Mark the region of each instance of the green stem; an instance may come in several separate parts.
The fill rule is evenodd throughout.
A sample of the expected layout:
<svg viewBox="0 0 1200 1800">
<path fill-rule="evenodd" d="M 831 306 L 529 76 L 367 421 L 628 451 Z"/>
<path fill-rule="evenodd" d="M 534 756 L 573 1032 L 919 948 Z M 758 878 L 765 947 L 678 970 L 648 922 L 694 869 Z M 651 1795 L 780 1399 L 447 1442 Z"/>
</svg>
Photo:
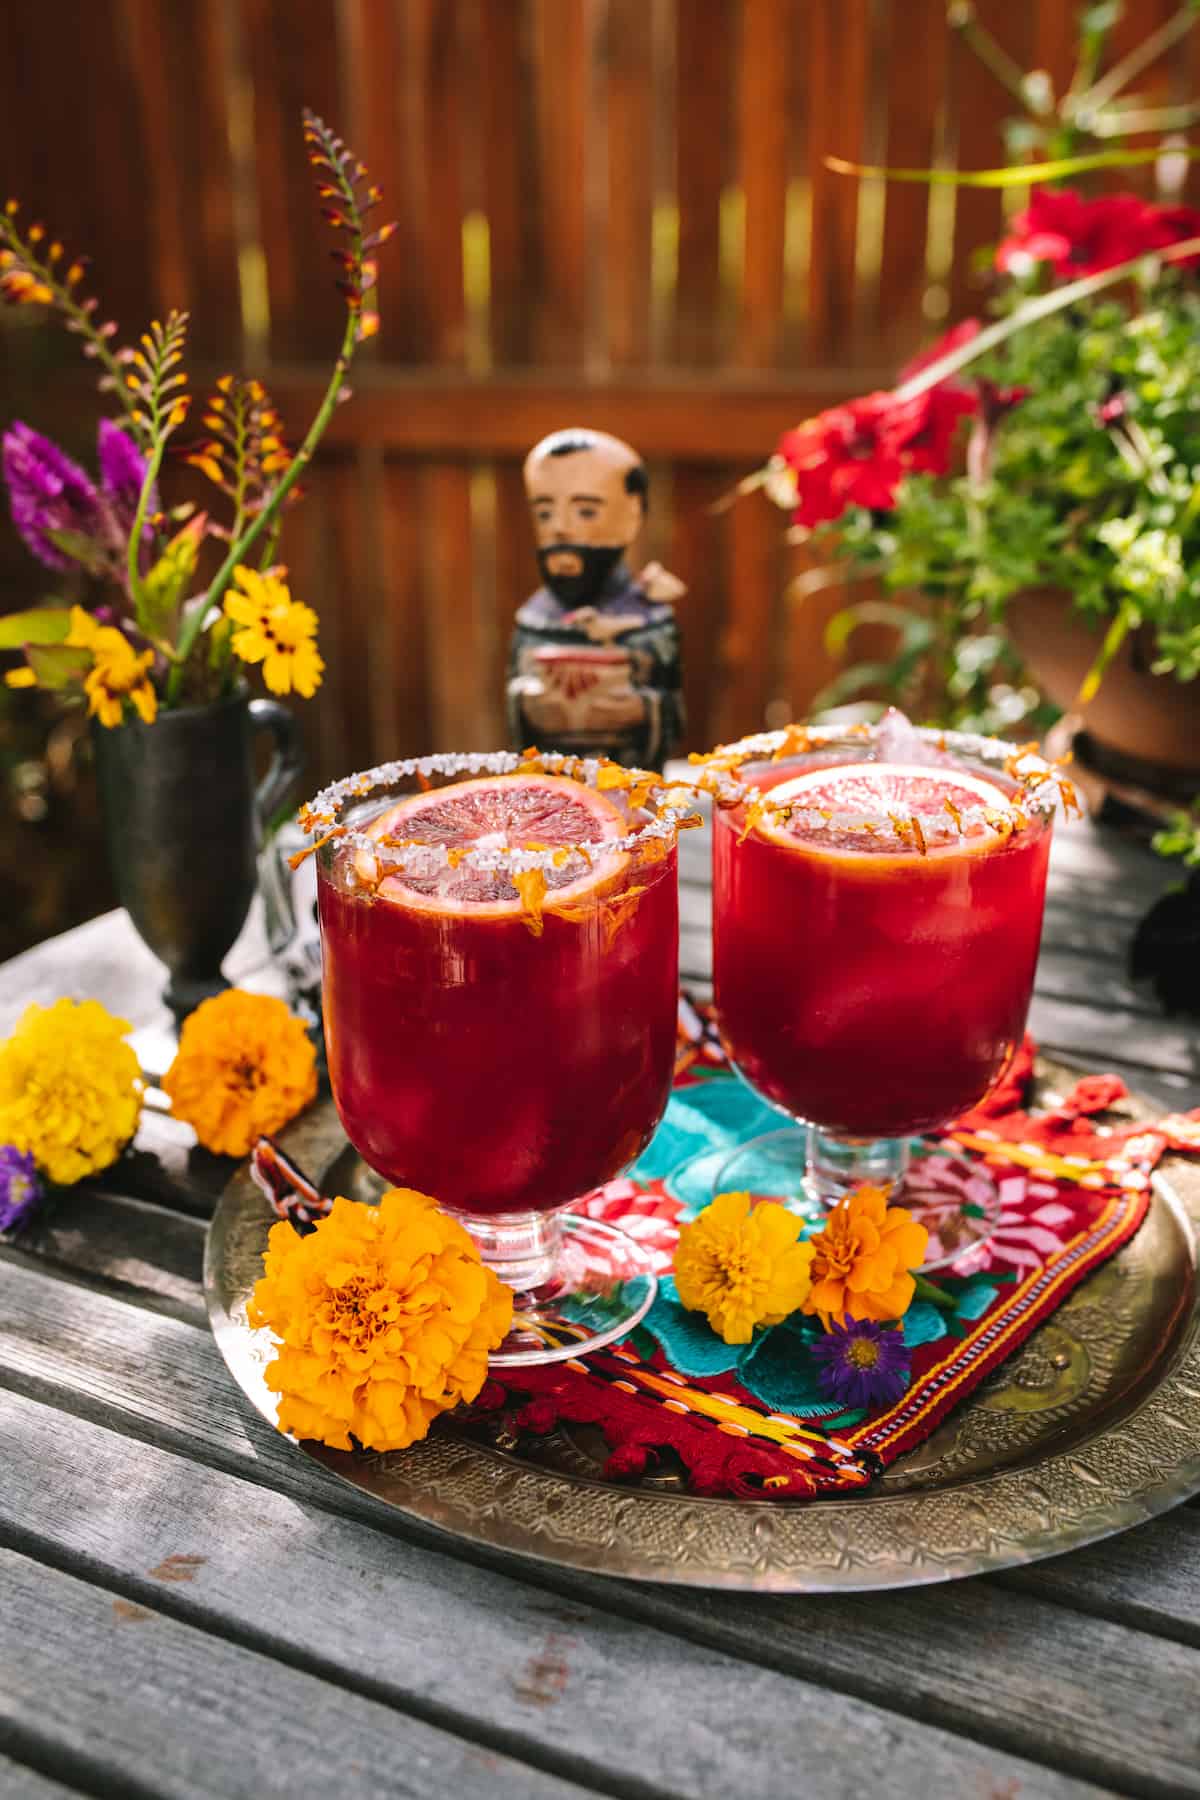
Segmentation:
<svg viewBox="0 0 1200 1800">
<path fill-rule="evenodd" d="M 1090 128 L 1092 136 L 1102 139 L 1143 132 L 1187 130 L 1200 119 L 1200 104 L 1193 103 L 1157 108 L 1116 110 L 1099 114 L 1092 118 Z M 1171 150 L 1160 150 L 1160 154 L 1169 155 Z"/>
<path fill-rule="evenodd" d="M 150 496 L 158 476 L 165 448 L 165 437 L 160 437 L 151 452 L 139 496 L 135 518 L 127 548 L 127 573 L 129 590 L 136 614 L 140 622 L 144 599 L 139 568 L 143 531 Z"/>
<path fill-rule="evenodd" d="M 919 1274 L 914 1274 L 915 1297 L 925 1300 L 941 1308 L 953 1310 L 957 1303 L 954 1297 L 941 1288 Z"/>
<path fill-rule="evenodd" d="M 168 704 L 176 703 L 182 685 L 183 667 L 214 609 L 219 608 L 223 594 L 230 585 L 235 567 L 245 561 L 250 549 L 268 527 L 273 525 L 287 496 L 309 463 L 332 415 L 355 351 L 359 315 L 353 310 L 348 316 L 340 351 L 323 400 L 293 461 L 267 504 L 230 548 L 208 591 L 205 604 L 198 606 L 183 627 L 178 646 L 178 662 L 169 675 L 166 696 Z"/>
<path fill-rule="evenodd" d="M 259 566 L 260 572 L 266 572 L 276 562 L 282 527 L 282 518 L 276 518 L 270 534 L 261 556 Z"/>
<path fill-rule="evenodd" d="M 55 275 L 51 267 L 33 254 L 10 220 L 0 216 L 0 243 L 8 239 L 8 244 L 43 284 L 51 289 L 57 309 L 73 324 L 78 335 L 84 339 L 112 382 L 114 390 L 139 442 L 144 443 L 145 439 L 136 422 L 134 405 L 125 383 L 125 373 L 105 338 L 92 323 L 90 316 L 74 299 L 69 290 Z"/>
<path fill-rule="evenodd" d="M 1072 704 L 1074 708 L 1082 708 L 1095 697 L 1104 676 L 1123 643 L 1134 620 L 1132 609 L 1123 604 L 1110 624 L 1098 654 L 1083 680 Z"/>
<path fill-rule="evenodd" d="M 1077 117 L 1082 113 L 1093 112 L 1110 101 L 1179 40 L 1189 33 L 1196 21 L 1196 10 L 1188 0 L 1180 10 L 1112 67 L 1107 74 L 1077 97 L 1074 109 Z"/>
<path fill-rule="evenodd" d="M 1129 260 L 1111 269 L 1074 281 L 1024 303 L 1007 317 L 984 329 L 967 343 L 941 357 L 894 391 L 896 401 L 908 400 L 935 387 L 952 375 L 1027 326 L 1063 310 L 1127 278 L 1149 259 L 1143 255 Z M 1200 253 L 1200 237 L 1194 237 L 1154 253 L 1154 259 L 1172 262 Z"/>
<path fill-rule="evenodd" d="M 994 37 L 978 23 L 971 0 L 952 0 L 947 15 L 947 21 L 1000 84 L 1023 104 L 1027 104 L 1024 71 L 1008 54 Z"/>
</svg>

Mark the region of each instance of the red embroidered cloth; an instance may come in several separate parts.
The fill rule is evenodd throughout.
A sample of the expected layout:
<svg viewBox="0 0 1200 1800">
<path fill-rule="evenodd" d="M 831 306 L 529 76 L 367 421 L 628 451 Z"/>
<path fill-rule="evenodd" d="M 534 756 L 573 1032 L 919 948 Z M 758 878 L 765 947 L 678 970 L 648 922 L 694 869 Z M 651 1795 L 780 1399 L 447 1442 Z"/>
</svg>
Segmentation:
<svg viewBox="0 0 1200 1800">
<path fill-rule="evenodd" d="M 924 1218 L 936 1236 L 944 1196 L 948 1250 L 963 1242 L 963 1251 L 932 1278 L 961 1296 L 958 1311 L 929 1324 L 913 1351 L 911 1383 L 897 1402 L 873 1413 L 839 1416 L 828 1405 L 806 1414 L 804 1398 L 791 1407 L 764 1391 L 754 1361 L 713 1374 L 680 1375 L 660 1342 L 638 1332 L 630 1342 L 568 1363 L 535 1368 L 487 1385 L 475 1410 L 504 1410 L 517 1432 L 546 1433 L 563 1420 L 597 1424 L 610 1446 L 607 1475 L 635 1475 L 669 1457 L 681 1461 L 696 1493 L 795 1499 L 863 1487 L 886 1465 L 921 1441 L 1096 1268 L 1134 1235 L 1148 1210 L 1151 1167 L 1167 1149 L 1200 1151 L 1200 1110 L 1147 1125 L 1097 1119 L 1127 1094 L 1117 1076 L 1085 1076 L 1052 1110 L 1035 1115 L 1025 1109 L 1035 1049 L 1028 1039 L 1007 1077 L 986 1103 L 930 1144 Z M 668 1272 L 681 1218 L 689 1208 L 671 1174 L 617 1181 L 580 1203 L 583 1210 L 620 1222 L 651 1249 L 661 1272 Z M 706 1081 L 715 1100 L 730 1083 L 706 1015 L 685 1002 L 681 1010 L 681 1046 L 673 1108 L 703 1099 L 687 1090 Z M 949 1235 L 983 1168 L 991 1198 L 986 1237 L 970 1242 Z M 773 1335 L 786 1381 L 787 1343 Z"/>
</svg>

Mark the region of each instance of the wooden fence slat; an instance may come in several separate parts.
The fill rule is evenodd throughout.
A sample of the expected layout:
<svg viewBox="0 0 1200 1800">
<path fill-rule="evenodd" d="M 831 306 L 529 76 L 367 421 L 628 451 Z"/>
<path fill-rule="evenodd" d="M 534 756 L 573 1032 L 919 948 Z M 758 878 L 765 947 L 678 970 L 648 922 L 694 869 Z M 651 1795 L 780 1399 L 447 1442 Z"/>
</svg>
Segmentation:
<svg viewBox="0 0 1200 1800">
<path fill-rule="evenodd" d="M 831 153 L 853 160 L 861 157 L 864 140 L 869 16 L 865 0 L 851 7 L 842 0 L 812 0 L 805 16 L 807 27 L 804 53 L 809 66 L 821 72 L 810 93 L 809 175 L 812 187 L 812 240 L 810 258 L 810 356 L 816 361 L 838 354 L 849 340 L 853 331 L 859 183 L 825 168 L 823 157 Z"/>
<path fill-rule="evenodd" d="M 372 548 L 363 453 L 346 458 L 331 459 L 320 468 L 329 529 L 318 605 L 326 637 L 326 681 L 335 695 L 340 732 L 339 750 L 347 772 L 372 766 L 374 746 L 384 738 L 376 694 L 380 671 L 377 622 L 381 600 Z"/>
<path fill-rule="evenodd" d="M 527 0 L 510 0 L 502 7 L 481 0 L 481 58 L 488 75 L 482 85 L 481 124 L 484 202 L 488 225 L 489 261 L 489 335 L 492 360 L 502 366 L 522 365 L 532 359 L 534 307 L 543 282 L 543 243 L 536 226 L 538 166 L 525 56 Z"/>
<path fill-rule="evenodd" d="M 956 140 L 956 165 L 965 169 L 997 166 L 1006 156 L 1002 122 L 1019 109 L 1014 99 L 960 37 L 951 45 L 949 82 Z M 965 188 L 955 190 L 954 259 L 950 285 L 950 321 L 978 312 L 983 299 L 980 283 L 972 268 L 972 259 L 980 249 L 996 242 L 1003 234 L 1003 203 L 1000 191 Z M 1034 48 L 1032 8 L 1015 9 L 1009 0 L 983 0 L 976 8 L 980 21 L 1023 70 L 1030 66 Z"/>
<path fill-rule="evenodd" d="M 385 659 L 392 690 L 393 736 L 373 746 L 384 757 L 425 754 L 432 747 L 429 683 L 427 673 L 427 636 L 423 600 L 423 574 L 420 558 L 419 476 L 411 462 L 386 459 L 381 470 L 379 510 L 381 533 L 383 596 L 383 624 L 391 643 Z"/>
<path fill-rule="evenodd" d="M 764 726 L 768 701 L 776 697 L 773 639 L 779 642 L 775 626 L 781 586 L 781 515 L 762 495 L 754 495 L 735 505 L 728 514 L 728 564 L 726 574 L 729 598 L 721 651 L 724 676 L 720 692 L 715 696 L 715 736 L 725 743 Z"/>
<path fill-rule="evenodd" d="M 682 644 L 684 695 L 688 721 L 685 749 L 706 750 L 718 740 L 711 722 L 714 698 L 725 680 L 723 640 L 726 622 L 726 590 L 724 571 L 729 533 L 728 515 L 714 513 L 713 507 L 732 484 L 728 471 L 712 471 L 681 467 L 674 474 L 672 497 L 672 536 L 667 565 L 687 586 L 687 594 L 675 604 Z M 652 490 L 652 506 L 659 504 Z"/>
<path fill-rule="evenodd" d="M 505 687 L 510 639 L 515 612 L 540 583 L 532 529 L 520 462 L 504 461 L 493 465 L 493 519 L 494 641 L 489 687 L 499 700 Z"/>
<path fill-rule="evenodd" d="M 886 161 L 889 166 L 931 167 L 936 153 L 939 118 L 944 102 L 947 50 L 944 0 L 909 0 L 902 12 L 893 5 L 887 13 L 888 53 Z M 898 360 L 912 353 L 930 327 L 922 323 L 922 302 L 925 284 L 930 195 L 927 189 L 915 184 L 889 183 L 886 190 L 880 281 L 880 326 L 888 345 L 895 345 Z M 920 43 L 920 54 L 913 54 L 913 45 Z"/>
<path fill-rule="evenodd" d="M 267 269 L 271 314 L 270 346 L 274 357 L 332 356 L 341 338 L 344 315 L 329 254 L 336 246 L 336 236 L 320 217 L 302 136 L 301 113 L 306 104 L 344 136 L 335 0 L 308 0 L 300 7 L 287 0 L 242 0 L 240 45 L 253 86 L 254 126 L 258 180 L 258 227 Z"/>
<path fill-rule="evenodd" d="M 535 0 L 533 78 L 539 160 L 539 216 L 544 245 L 537 345 L 539 359 L 552 365 L 583 361 L 588 321 L 589 268 L 596 250 L 589 228 L 587 139 L 589 122 L 591 59 L 598 15 L 595 0 L 573 0 L 566 6 L 558 0 Z"/>
<path fill-rule="evenodd" d="M 768 367 L 775 363 L 782 320 L 788 136 L 787 103 L 792 63 L 796 50 L 792 29 L 797 15 L 792 0 L 761 0 L 742 9 L 741 53 L 738 92 L 739 162 L 744 204 L 744 244 L 740 308 L 734 362 L 745 367 Z"/>
<path fill-rule="evenodd" d="M 473 584 L 474 568 L 469 473 L 460 463 L 429 462 L 422 471 L 420 504 L 423 595 L 431 704 L 431 750 L 459 751 L 485 748 L 480 730 L 488 707 Z"/>
<path fill-rule="evenodd" d="M 640 366 L 649 362 L 654 151 L 655 77 L 653 62 L 653 20 L 646 0 L 609 0 L 603 45 L 605 89 L 607 97 L 607 226 L 604 250 L 606 341 L 609 362 L 618 366 Z"/>
<path fill-rule="evenodd" d="M 728 0 L 676 0 L 675 67 L 676 155 L 675 183 L 678 214 L 674 361 L 709 366 L 717 360 L 721 334 L 720 305 L 721 197 L 726 178 L 730 91 L 729 74 L 735 39 L 735 14 Z"/>
</svg>

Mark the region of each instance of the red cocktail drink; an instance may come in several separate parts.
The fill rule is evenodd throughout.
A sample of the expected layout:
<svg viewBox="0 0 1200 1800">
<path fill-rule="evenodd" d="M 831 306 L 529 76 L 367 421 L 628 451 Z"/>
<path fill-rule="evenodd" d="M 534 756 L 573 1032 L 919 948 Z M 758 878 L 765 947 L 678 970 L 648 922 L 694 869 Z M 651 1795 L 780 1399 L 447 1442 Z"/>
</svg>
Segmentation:
<svg viewBox="0 0 1200 1800">
<path fill-rule="evenodd" d="M 652 870 L 625 868 L 572 917 L 545 906 L 540 936 L 534 936 L 518 909 L 500 917 L 447 913 L 407 904 L 399 885 L 371 897 L 326 877 L 320 883 L 326 1037 L 331 1081 L 345 1131 L 370 1165 L 389 1180 L 433 1194 L 450 1211 L 481 1215 L 557 1208 L 617 1175 L 644 1149 L 666 1106 L 673 1064 L 677 1002 L 677 892 L 674 847 Z M 627 921 L 610 924 L 623 902 L 630 907 Z"/>
<path fill-rule="evenodd" d="M 461 1217 L 496 1270 L 519 1289 L 544 1289 L 559 1250 L 554 1212 L 624 1170 L 646 1145 L 665 1109 L 673 1071 L 676 1035 L 678 912 L 674 829 L 583 782 L 516 769 L 408 794 L 353 818 L 354 831 L 320 853 L 319 905 L 323 948 L 325 1030 L 332 1090 L 347 1135 L 371 1167 L 394 1184 L 418 1188 Z"/>
<path fill-rule="evenodd" d="M 1039 947 L 1050 838 L 1049 814 L 1032 807 L 1001 767 L 966 759 L 934 734 L 911 735 L 924 759 L 899 765 L 875 760 L 871 741 L 845 743 L 804 757 L 745 765 L 738 773 L 742 803 L 718 809 L 714 827 L 714 984 L 723 1042 L 742 1074 L 767 1100 L 837 1140 L 900 1139 L 944 1125 L 980 1101 L 999 1078 L 1023 1035 Z"/>
</svg>

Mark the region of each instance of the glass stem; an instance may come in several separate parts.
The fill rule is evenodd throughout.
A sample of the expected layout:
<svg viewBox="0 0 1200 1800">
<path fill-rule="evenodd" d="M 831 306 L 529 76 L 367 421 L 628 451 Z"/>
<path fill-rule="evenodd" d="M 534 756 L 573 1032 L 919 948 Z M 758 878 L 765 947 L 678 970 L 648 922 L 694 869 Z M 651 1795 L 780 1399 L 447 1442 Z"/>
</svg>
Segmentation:
<svg viewBox="0 0 1200 1800">
<path fill-rule="evenodd" d="M 504 1283 L 520 1294 L 543 1287 L 551 1281 L 558 1261 L 562 1235 L 561 1217 L 558 1213 L 501 1215 L 488 1219 L 477 1216 L 460 1220 L 477 1245 L 482 1259 Z"/>
<path fill-rule="evenodd" d="M 830 1208 L 847 1193 L 866 1182 L 892 1191 L 903 1178 L 910 1160 L 910 1146 L 906 1139 L 842 1139 L 811 1127 L 808 1136 L 806 1188 L 810 1196 Z"/>
</svg>

